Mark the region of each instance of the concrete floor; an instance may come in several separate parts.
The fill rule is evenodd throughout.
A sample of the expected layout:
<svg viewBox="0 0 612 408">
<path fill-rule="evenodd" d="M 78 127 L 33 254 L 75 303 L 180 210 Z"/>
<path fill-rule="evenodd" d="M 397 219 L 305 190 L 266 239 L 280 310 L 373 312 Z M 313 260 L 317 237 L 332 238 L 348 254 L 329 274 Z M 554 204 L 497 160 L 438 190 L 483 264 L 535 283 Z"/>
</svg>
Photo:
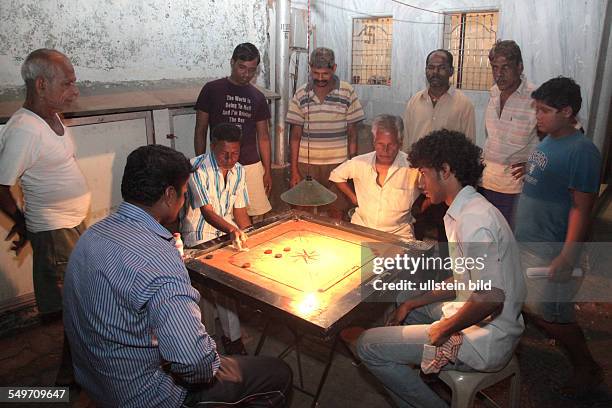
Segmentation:
<svg viewBox="0 0 612 408">
<path fill-rule="evenodd" d="M 606 371 L 606 384 L 583 401 L 572 401 L 561 399 L 556 390 L 570 376 L 570 367 L 562 351 L 540 333 L 529 325 L 517 351 L 521 369 L 521 407 L 553 408 L 580 407 L 612 407 L 612 305 L 608 303 L 587 303 L 581 305 L 578 315 L 587 336 L 593 354 Z M 63 328 L 61 322 L 44 325 L 39 322 L 35 310 L 25 309 L 8 316 L 0 316 L 1 321 L 11 320 L 13 325 L 26 326 L 5 331 L 0 339 L 0 386 L 49 386 L 53 384 L 59 366 Z M 350 357 L 343 349 L 335 354 L 331 369 L 320 399 L 319 407 L 392 407 L 381 387 L 364 367 L 355 367 Z M 302 361 L 305 387 L 310 390 L 315 389 L 323 369 L 323 361 L 328 354 L 329 346 L 317 339 L 307 338 L 302 347 Z M 248 352 L 253 353 L 266 318 L 260 313 L 241 308 L 240 313 L 243 324 L 243 336 Z M 274 322 L 271 328 L 269 337 L 262 351 L 263 355 L 278 355 L 293 337 L 281 322 Z M 384 305 L 373 305 L 370 310 L 357 317 L 355 323 L 362 326 L 380 324 Z M 487 394 L 503 407 L 507 407 L 508 380 L 487 389 Z M 94 406 L 83 392 L 73 392 L 70 397 L 72 403 L 63 405 L 81 408 Z M 312 399 L 299 391 L 294 391 L 290 408 L 304 408 L 310 406 Z M 296 357 L 294 352 L 285 357 L 294 371 L 295 383 L 298 383 Z M 433 388 L 446 398 L 450 398 L 450 393 L 443 383 L 434 383 Z M 476 401 L 476 407 L 487 407 L 483 401 Z M 52 404 L 53 408 L 63 404 Z"/>
</svg>

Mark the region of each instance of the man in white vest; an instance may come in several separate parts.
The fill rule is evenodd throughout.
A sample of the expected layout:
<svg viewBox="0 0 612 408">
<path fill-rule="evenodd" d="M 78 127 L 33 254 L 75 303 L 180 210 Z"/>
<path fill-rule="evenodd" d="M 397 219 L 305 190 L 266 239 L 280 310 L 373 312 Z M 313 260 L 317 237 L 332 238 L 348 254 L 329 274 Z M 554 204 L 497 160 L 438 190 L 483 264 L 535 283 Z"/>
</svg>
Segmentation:
<svg viewBox="0 0 612 408">
<path fill-rule="evenodd" d="M 8 237 L 16 236 L 12 249 L 18 252 L 30 241 L 33 249 L 33 281 L 36 300 L 43 321 L 51 321 L 61 317 L 63 277 L 70 254 L 85 227 L 83 222 L 90 206 L 90 193 L 85 179 L 76 162 L 74 144 L 70 130 L 63 124 L 59 115 L 79 96 L 74 69 L 68 57 L 58 51 L 50 49 L 38 49 L 29 54 L 22 66 L 21 73 L 26 85 L 26 98 L 23 106 L 9 120 L 0 137 L 0 209 L 14 221 Z M 20 210 L 10 189 L 20 181 L 25 203 L 24 212 Z M 58 383 L 71 382 L 71 374 L 64 380 L 58 378 Z M 69 353 L 65 343 L 64 356 L 69 359 Z M 66 369 L 71 372 L 71 366 L 67 364 Z"/>
</svg>

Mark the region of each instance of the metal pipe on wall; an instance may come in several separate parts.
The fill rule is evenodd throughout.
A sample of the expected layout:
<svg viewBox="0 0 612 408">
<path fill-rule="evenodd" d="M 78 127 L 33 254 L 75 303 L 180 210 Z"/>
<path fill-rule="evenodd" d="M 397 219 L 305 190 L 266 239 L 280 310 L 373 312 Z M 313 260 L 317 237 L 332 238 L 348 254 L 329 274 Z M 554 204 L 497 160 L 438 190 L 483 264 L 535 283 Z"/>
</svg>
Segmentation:
<svg viewBox="0 0 612 408">
<path fill-rule="evenodd" d="M 276 91 L 280 96 L 275 105 L 275 127 L 274 150 L 274 164 L 282 166 L 286 164 L 287 146 L 287 127 L 285 122 L 285 118 L 288 108 L 290 95 L 289 72 L 291 19 L 290 18 L 291 0 L 277 0 L 276 5 L 276 18 L 277 30 L 275 68 L 275 75 Z"/>
<path fill-rule="evenodd" d="M 612 22 L 612 4 L 607 3 L 602 26 L 601 40 L 598 54 L 597 55 L 598 60 L 595 74 L 593 91 L 591 99 L 587 130 L 587 135 L 594 143 L 604 155 L 610 154 L 603 149 L 606 147 L 606 139 L 612 136 L 606 134 L 608 125 L 608 115 L 610 111 L 612 88 L 612 83 L 604 78 L 609 78 L 612 71 L 612 32 L 611 28 Z M 605 183 L 608 180 L 601 180 Z"/>
</svg>

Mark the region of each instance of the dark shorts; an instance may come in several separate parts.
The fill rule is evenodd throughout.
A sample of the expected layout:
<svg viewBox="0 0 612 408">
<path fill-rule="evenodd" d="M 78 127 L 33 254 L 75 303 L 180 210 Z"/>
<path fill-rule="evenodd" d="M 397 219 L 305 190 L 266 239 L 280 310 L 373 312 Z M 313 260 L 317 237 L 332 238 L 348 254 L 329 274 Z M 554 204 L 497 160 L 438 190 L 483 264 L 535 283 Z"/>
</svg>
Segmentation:
<svg viewBox="0 0 612 408">
<path fill-rule="evenodd" d="M 33 251 L 33 282 L 35 295 L 38 308 L 41 314 L 47 314 L 62 311 L 62 295 L 64 275 L 70 255 L 79 238 L 85 230 L 85 224 L 81 223 L 77 227 L 45 231 L 35 233 L 28 231 L 27 236 L 31 243 Z"/>
<path fill-rule="evenodd" d="M 514 218 L 516 207 L 517 200 L 520 194 L 510 194 L 498 192 L 481 187 L 479 187 L 477 191 L 481 194 L 502 213 L 511 228 L 514 230 Z"/>
</svg>

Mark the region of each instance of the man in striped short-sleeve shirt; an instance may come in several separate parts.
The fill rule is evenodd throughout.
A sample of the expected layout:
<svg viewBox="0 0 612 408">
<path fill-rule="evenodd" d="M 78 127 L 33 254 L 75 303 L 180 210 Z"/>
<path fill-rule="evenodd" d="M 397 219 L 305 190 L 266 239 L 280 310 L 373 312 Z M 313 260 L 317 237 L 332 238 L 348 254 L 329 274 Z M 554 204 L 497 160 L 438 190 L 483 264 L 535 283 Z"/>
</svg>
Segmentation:
<svg viewBox="0 0 612 408">
<path fill-rule="evenodd" d="M 87 392 L 98 407 L 171 407 L 194 406 L 200 401 L 237 403 L 248 399 L 257 401 L 263 406 L 285 406 L 291 382 L 291 370 L 282 360 L 262 357 L 219 356 L 215 343 L 202 324 L 198 303 L 200 296 L 193 287 L 172 235 L 163 225 L 174 223 L 185 200 L 186 186 L 191 170 L 191 164 L 182 154 L 164 146 L 154 145 L 139 148 L 128 156 L 121 187 L 124 201 L 115 213 L 92 226 L 79 240 L 69 261 L 64 288 L 64 320 L 66 333 L 71 345 L 76 380 Z"/>
<path fill-rule="evenodd" d="M 211 148 L 212 152 L 195 157 L 191 160 L 195 170 L 189 181 L 188 195 L 189 201 L 181 225 L 181 229 L 183 240 L 186 246 L 191 247 L 218 237 L 226 233 L 230 234 L 233 240 L 241 234 L 240 230 L 252 225 L 247 213 L 248 197 L 244 167 L 237 162 L 240 151 L 241 130 L 236 125 L 228 124 L 220 124 L 214 128 L 211 137 L 212 143 Z"/>
<path fill-rule="evenodd" d="M 291 186 L 295 186 L 308 174 L 324 186 L 333 190 L 335 186 L 329 180 L 330 173 L 337 165 L 357 155 L 357 123 L 364 119 L 364 113 L 356 94 L 351 85 L 335 76 L 336 66 L 333 50 L 321 47 L 314 50 L 310 58 L 310 81 L 299 88 L 291 100 L 286 118 L 286 122 L 292 125 L 290 137 L 291 165 Z M 347 209 L 348 203 L 342 194 L 338 194 L 338 200 L 327 209 L 328 215 L 341 218 L 342 211 Z"/>
<path fill-rule="evenodd" d="M 238 163 L 240 153 L 241 129 L 234 124 L 224 123 L 216 126 L 211 132 L 211 153 L 195 157 L 192 161 L 195 170 L 189 180 L 188 201 L 181 224 L 181 230 L 185 245 L 191 247 L 228 233 L 237 245 L 246 239 L 243 229 L 252 224 L 247 213 L 248 197 L 244 167 Z M 235 301 L 217 293 L 216 304 L 224 334 L 222 340 L 227 354 L 247 354 L 241 339 L 241 330 Z"/>
<path fill-rule="evenodd" d="M 536 126 L 535 104 L 530 95 L 535 90 L 535 86 L 527 81 L 523 73 L 523 63 L 520 47 L 513 40 L 503 40 L 496 43 L 490 51 L 489 58 L 495 83 L 490 92 L 490 97 L 485 116 L 485 128 L 487 137 L 483 151 L 485 166 L 479 192 L 501 211 L 512 228 L 514 224 L 515 204 L 522 190 L 525 165 L 530 154 L 538 143 L 538 136 Z"/>
</svg>

